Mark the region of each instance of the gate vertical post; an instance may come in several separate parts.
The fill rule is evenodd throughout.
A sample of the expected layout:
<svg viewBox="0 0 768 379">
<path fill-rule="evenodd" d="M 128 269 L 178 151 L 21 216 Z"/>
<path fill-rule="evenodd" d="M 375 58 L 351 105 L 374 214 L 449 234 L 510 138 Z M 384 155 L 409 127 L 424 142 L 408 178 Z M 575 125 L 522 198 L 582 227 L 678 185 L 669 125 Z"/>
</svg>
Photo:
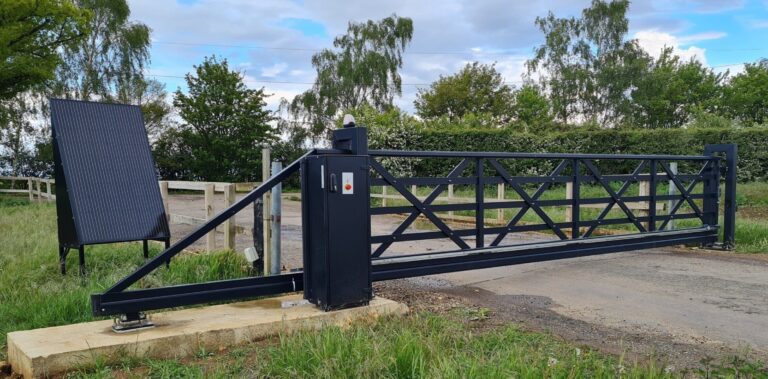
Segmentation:
<svg viewBox="0 0 768 379">
<path fill-rule="evenodd" d="M 484 214 L 485 210 L 484 203 L 484 192 L 485 182 L 483 176 L 484 158 L 477 158 L 475 170 L 476 178 L 476 214 L 475 218 L 476 232 L 476 247 L 480 248 L 484 246 Z"/>
<path fill-rule="evenodd" d="M 723 224 L 723 237 L 722 244 L 723 248 L 728 250 L 733 249 L 735 242 L 735 212 L 737 211 L 736 196 L 736 192 L 737 178 L 736 174 L 737 166 L 737 144 L 714 144 L 712 145 L 706 145 L 704 155 L 713 156 L 717 153 L 721 153 L 725 155 L 724 159 L 725 167 L 725 186 Z M 718 191 L 715 192 L 716 197 L 719 191 L 719 180 L 713 186 L 717 185 Z M 715 220 L 717 220 L 717 212 L 715 211 Z M 710 209 L 705 206 L 705 209 Z"/>
<path fill-rule="evenodd" d="M 573 175 L 572 184 L 571 212 L 572 234 L 572 239 L 576 239 L 580 238 L 580 206 L 579 202 L 580 194 L 580 176 L 579 159 L 573 159 L 572 166 Z"/>
</svg>

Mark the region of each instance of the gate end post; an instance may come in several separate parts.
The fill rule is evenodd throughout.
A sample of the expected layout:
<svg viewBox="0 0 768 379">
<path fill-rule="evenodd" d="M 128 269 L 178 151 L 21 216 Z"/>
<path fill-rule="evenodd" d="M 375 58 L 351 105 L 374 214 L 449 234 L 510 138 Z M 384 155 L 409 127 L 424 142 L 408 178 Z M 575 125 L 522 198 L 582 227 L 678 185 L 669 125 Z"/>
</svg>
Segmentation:
<svg viewBox="0 0 768 379">
<path fill-rule="evenodd" d="M 724 171 L 725 190 L 724 197 L 723 231 L 722 248 L 726 250 L 732 250 L 735 246 L 735 227 L 736 225 L 735 214 L 737 210 L 736 198 L 737 172 L 737 144 L 710 144 L 705 146 L 704 155 L 713 156 L 719 153 L 724 154 L 724 159 L 725 167 L 721 167 Z M 719 193 L 719 183 L 717 183 L 718 187 L 718 195 Z"/>
</svg>

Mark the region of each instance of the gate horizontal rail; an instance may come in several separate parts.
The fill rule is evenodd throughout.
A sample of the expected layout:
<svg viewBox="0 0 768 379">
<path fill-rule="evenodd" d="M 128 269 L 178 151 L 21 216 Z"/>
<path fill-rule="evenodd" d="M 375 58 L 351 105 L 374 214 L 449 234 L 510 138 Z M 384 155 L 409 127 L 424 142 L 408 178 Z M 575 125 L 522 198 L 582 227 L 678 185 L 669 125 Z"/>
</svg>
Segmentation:
<svg viewBox="0 0 768 379">
<path fill-rule="evenodd" d="M 718 222 L 718 188 L 721 158 L 713 154 L 697 156 L 524 153 L 413 151 L 370 150 L 369 154 L 374 175 L 370 186 L 392 186 L 409 205 L 372 206 L 370 215 L 408 214 L 405 220 L 391 233 L 371 236 L 373 262 L 379 259 L 396 242 L 449 238 L 462 250 L 480 249 L 486 245 L 486 237 L 495 235 L 489 246 L 502 246 L 508 233 L 539 231 L 549 231 L 562 240 L 578 240 L 591 238 L 597 228 L 610 225 L 631 224 L 639 235 L 665 228 L 671 220 L 698 219 L 702 226 L 715 226 Z M 396 177 L 381 163 L 387 160 L 414 159 L 451 159 L 459 162 L 449 174 L 433 177 Z M 532 160 L 551 160 L 556 166 L 549 175 L 512 175 L 506 167 L 506 161 Z M 475 224 L 473 229 L 453 229 L 443 221 L 438 212 L 474 211 Z M 463 198 L 460 203 L 449 203 L 455 198 L 439 198 L 449 185 L 474 187 L 475 202 Z M 514 215 L 504 227 L 486 227 L 484 211 L 512 209 Z M 501 183 L 511 187 L 515 200 L 485 200 L 485 186 Z M 599 166 L 604 162 L 621 162 L 634 161 L 636 166 L 630 174 L 603 174 Z M 543 194 L 562 182 L 572 186 L 572 192 L 563 199 L 541 199 Z M 572 211 L 570 221 L 555 221 L 545 207 L 567 207 Z M 437 231 L 407 231 L 419 217 L 424 217 L 436 227 Z M 678 173 L 669 169 L 668 162 L 688 162 L 696 168 L 696 173 Z M 595 219 L 583 219 L 580 206 L 606 205 Z M 588 184 L 600 187 L 608 196 L 593 197 L 581 196 L 581 186 Z M 633 183 L 649 182 L 650 193 L 634 195 L 627 192 Z M 660 182 L 666 182 L 677 190 L 675 195 L 657 195 L 657 187 Z M 542 223 L 521 225 L 525 214 L 534 214 Z M 674 201 L 667 214 L 658 214 L 657 205 L 667 201 Z M 430 193 L 425 197 L 412 192 L 418 186 L 430 186 Z M 627 206 L 638 202 L 648 205 L 645 214 L 637 214 L 637 207 Z M 539 185 L 531 195 L 525 186 Z M 465 237 L 473 237 L 475 243 L 471 248 Z M 700 193 L 693 193 L 700 185 L 702 189 Z M 618 212 L 623 217 L 608 216 Z M 620 188 L 613 186 L 618 181 Z"/>
<path fill-rule="evenodd" d="M 309 198 L 319 199 L 318 193 L 333 193 L 335 205 L 361 195 L 367 197 L 367 217 L 397 213 L 406 214 L 406 218 L 389 234 L 373 235 L 369 232 L 357 251 L 370 255 L 370 280 L 375 281 L 567 258 L 691 243 L 716 244 L 721 228 L 725 247 L 733 246 L 736 148 L 732 145 L 709 145 L 702 156 L 459 152 L 368 150 L 364 127 L 334 133 L 334 149 L 317 149 L 309 152 L 226 209 L 101 294 L 92 295 L 92 310 L 95 315 L 125 314 L 133 321 L 145 310 L 249 298 L 303 290 L 314 285 L 306 276 L 312 270 L 326 276 L 346 274 L 343 268 L 332 270 L 324 266 L 305 267 L 304 271 L 264 277 L 255 277 L 157 288 L 129 289 L 132 285 L 294 173 L 302 169 L 302 186 L 311 171 L 318 184 Z M 430 177 L 397 177 L 387 161 L 410 158 L 422 160 L 450 158 L 455 165 L 447 174 Z M 348 155 L 356 170 L 368 173 L 353 192 L 351 182 L 345 182 L 343 192 L 338 190 L 338 178 L 353 178 L 350 171 L 329 173 L 331 166 L 320 166 L 316 172 L 301 164 L 317 158 L 337 159 Z M 458 247 L 446 250 L 382 256 L 396 242 L 446 238 Z M 385 186 L 394 188 L 408 204 L 385 207 L 370 206 L 370 187 Z M 509 161 L 540 159 L 556 161 L 548 175 L 522 175 L 508 165 Z M 474 201 L 445 205 L 439 197 L 451 185 L 474 187 Z M 458 229 L 442 220 L 440 212 L 474 211 L 474 228 Z M 511 244 L 504 239 L 509 233 L 547 231 L 556 239 L 542 242 Z M 512 216 L 504 227 L 485 227 L 485 210 L 511 209 Z M 485 200 L 485 186 L 503 183 L 513 191 L 515 198 L 499 201 Z M 629 223 L 636 231 L 626 234 L 594 237 L 597 227 Z M 604 161 L 633 161 L 631 173 L 602 173 Z M 542 198 L 552 187 L 571 182 L 572 191 L 566 199 Z M 547 213 L 548 207 L 570 207 L 572 218 L 564 223 Z M 665 230 L 672 219 L 698 220 L 698 225 L 681 229 Z M 580 205 L 606 205 L 591 220 L 580 212 Z M 426 218 L 436 230 L 410 231 L 409 227 L 419 218 Z M 631 194 L 630 186 L 641 181 L 650 182 L 648 194 Z M 726 183 L 723 224 L 719 223 L 721 175 Z M 312 205 L 302 204 L 303 212 L 327 211 L 327 199 Z M 689 162 L 686 167 L 695 171 L 679 174 L 668 167 L 670 162 Z M 657 195 L 657 186 L 663 181 L 675 187 L 675 195 Z M 585 183 L 598 187 L 606 195 L 584 196 L 581 191 Z M 646 214 L 635 214 L 627 203 L 648 202 Z M 414 186 L 431 186 L 428 194 L 418 196 L 408 188 Z M 530 212 L 542 221 L 537 224 L 522 224 L 522 218 Z M 666 214 L 657 214 L 657 202 L 672 202 Z M 305 266 L 311 245 L 305 233 L 304 250 Z M 323 222 L 344 222 L 344 218 L 332 217 Z M 339 246 L 344 250 L 350 241 L 345 240 Z M 362 288 L 361 293 L 370 294 L 370 288 Z"/>
</svg>

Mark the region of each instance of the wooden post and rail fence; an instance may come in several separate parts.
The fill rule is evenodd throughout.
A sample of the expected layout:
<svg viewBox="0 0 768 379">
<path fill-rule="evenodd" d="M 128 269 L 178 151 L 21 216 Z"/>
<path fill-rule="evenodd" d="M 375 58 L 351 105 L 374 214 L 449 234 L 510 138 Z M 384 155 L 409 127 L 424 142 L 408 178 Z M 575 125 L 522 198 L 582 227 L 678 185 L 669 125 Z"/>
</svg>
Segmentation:
<svg viewBox="0 0 768 379">
<path fill-rule="evenodd" d="M 475 203 L 475 197 L 455 197 L 454 184 L 449 184 L 447 190 L 447 195 L 438 197 L 434 202 L 436 204 L 440 202 L 451 203 Z M 388 200 L 407 202 L 405 198 L 398 193 L 392 194 L 388 194 L 388 186 L 381 186 L 382 190 L 380 194 L 372 193 L 370 197 L 381 199 L 381 206 L 386 208 Z M 646 201 L 640 201 L 638 202 L 628 202 L 624 204 L 631 210 L 636 211 L 638 217 L 649 216 L 650 202 Z M 448 211 L 446 215 L 440 216 L 447 220 L 475 223 L 475 216 L 468 216 L 456 215 L 454 211 Z M 503 209 L 498 209 L 494 218 L 485 217 L 486 222 L 490 224 L 505 225 L 508 221 L 505 217 Z M 509 200 L 506 196 L 506 188 L 504 183 L 499 183 L 497 186 L 495 199 L 487 200 L 487 202 L 502 201 Z M 639 196 L 648 196 L 651 194 L 649 181 L 639 181 Z M 567 182 L 565 191 L 566 199 L 573 199 L 573 182 Z M 666 204 L 661 202 L 657 204 L 657 211 L 663 211 L 672 208 L 673 201 L 669 200 Z M 572 210 L 570 206 L 565 206 L 565 222 L 572 222 Z M 581 204 L 582 208 L 604 209 L 606 204 Z M 418 198 L 423 201 L 426 197 L 417 195 L 417 186 L 411 185 L 411 192 Z M 670 168 L 673 173 L 677 174 L 677 162 L 670 162 Z M 670 185 L 668 195 L 675 195 L 676 193 L 674 185 Z M 674 224 L 672 220 L 667 224 L 667 229 L 674 229 Z M 645 227 L 648 227 L 647 222 Z"/>
<path fill-rule="evenodd" d="M 233 183 L 219 182 L 168 181 L 158 181 L 164 207 L 170 223 L 193 225 L 201 225 L 216 215 L 215 197 L 220 192 L 224 197 L 224 209 L 236 201 L 236 192 L 247 192 L 258 186 L 260 182 Z M 0 176 L 0 181 L 11 181 L 11 188 L 0 188 L 0 193 L 27 193 L 31 202 L 53 201 L 56 197 L 52 189 L 55 185 L 55 179 L 8 176 Z M 168 202 L 171 190 L 204 192 L 204 218 L 173 213 Z M 224 232 L 224 249 L 235 250 L 235 236 L 239 234 L 252 235 L 252 231 L 245 227 L 236 225 L 234 218 L 230 218 L 222 227 L 207 234 L 206 239 L 206 251 L 216 250 L 216 232 Z M 267 271 L 271 265 L 272 230 L 271 197 L 268 192 L 263 199 L 263 229 L 264 266 Z M 456 197 L 452 183 L 447 190 L 447 195 L 437 198 L 436 202 L 445 201 L 449 203 L 463 202 L 470 203 L 475 201 L 474 197 Z M 406 201 L 400 194 L 388 194 L 388 186 L 382 186 L 382 192 L 378 194 L 372 193 L 370 197 L 381 199 L 381 205 L 386 208 L 388 200 Z M 638 216 L 648 216 L 650 202 L 627 202 L 627 208 L 638 212 Z M 270 177 L 270 149 L 264 149 L 262 153 L 263 162 L 262 177 Z M 474 222 L 474 216 L 457 215 L 450 210 L 444 219 L 456 221 Z M 494 218 L 485 218 L 488 223 L 502 225 L 506 223 L 504 209 L 499 209 Z M 498 183 L 497 188 L 496 199 L 488 201 L 504 201 L 506 194 L 505 183 Z M 650 192 L 650 183 L 642 180 L 639 184 L 639 196 L 647 196 Z M 566 199 L 572 199 L 573 189 L 572 183 L 568 182 L 566 186 Z M 584 204 L 580 207 L 600 209 L 604 208 L 604 204 Z M 566 205 L 565 210 L 565 222 L 571 221 L 572 210 Z M 667 204 L 661 203 L 657 204 L 657 210 L 671 209 L 671 200 Z M 675 186 L 669 186 L 669 195 L 675 195 Z M 670 167 L 672 171 L 677 172 L 676 164 L 672 163 Z M 22 183 L 26 188 L 15 188 L 17 183 Z M 670 222 L 667 227 L 673 229 L 675 224 Z M 412 186 L 411 192 L 416 194 L 416 186 Z"/>
<path fill-rule="evenodd" d="M 158 181 L 163 204 L 169 223 L 192 225 L 201 225 L 216 215 L 215 199 L 217 194 L 223 194 L 223 210 L 236 202 L 237 192 L 249 192 L 262 182 L 231 183 L 225 182 L 169 181 Z M 0 193 L 28 194 L 30 202 L 54 201 L 56 197 L 55 192 L 55 179 L 46 178 L 8 176 L 0 176 L 0 184 L 5 181 L 10 181 L 10 188 L 0 185 Z M 204 196 L 203 200 L 204 218 L 174 213 L 170 206 L 170 191 L 183 191 L 202 192 Z M 235 235 L 240 234 L 252 236 L 252 231 L 248 228 L 241 225 L 237 225 L 233 216 L 220 227 L 206 235 L 206 251 L 210 252 L 216 249 L 216 233 L 220 232 L 224 234 L 222 249 L 236 250 Z M 263 198 L 262 216 L 263 232 L 263 255 L 265 272 L 271 268 L 273 230 L 271 226 L 274 221 L 272 216 L 271 201 L 271 196 L 269 192 Z M 270 177 L 271 154 L 270 149 L 266 148 L 262 150 L 262 178 Z M 274 231 L 274 237 L 279 239 L 279 231 Z"/>
</svg>

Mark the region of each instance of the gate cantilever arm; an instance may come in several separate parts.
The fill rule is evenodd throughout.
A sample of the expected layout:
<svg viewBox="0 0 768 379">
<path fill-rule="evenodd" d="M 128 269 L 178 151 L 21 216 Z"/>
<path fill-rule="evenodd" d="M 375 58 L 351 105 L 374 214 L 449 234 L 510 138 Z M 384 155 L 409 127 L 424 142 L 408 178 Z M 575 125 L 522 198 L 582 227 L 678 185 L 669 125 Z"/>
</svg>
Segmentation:
<svg viewBox="0 0 768 379">
<path fill-rule="evenodd" d="M 222 211 L 213 218 L 202 225 L 191 233 L 172 245 L 163 252 L 146 263 L 135 271 L 119 281 L 104 293 L 116 293 L 124 290 L 177 254 L 203 236 L 214 229 L 258 198 L 262 196 L 274 186 L 282 181 L 288 176 L 298 170 L 302 161 L 308 156 L 315 154 L 317 151 L 313 149 L 305 154 L 278 173 L 264 182 L 241 199 Z"/>
</svg>

